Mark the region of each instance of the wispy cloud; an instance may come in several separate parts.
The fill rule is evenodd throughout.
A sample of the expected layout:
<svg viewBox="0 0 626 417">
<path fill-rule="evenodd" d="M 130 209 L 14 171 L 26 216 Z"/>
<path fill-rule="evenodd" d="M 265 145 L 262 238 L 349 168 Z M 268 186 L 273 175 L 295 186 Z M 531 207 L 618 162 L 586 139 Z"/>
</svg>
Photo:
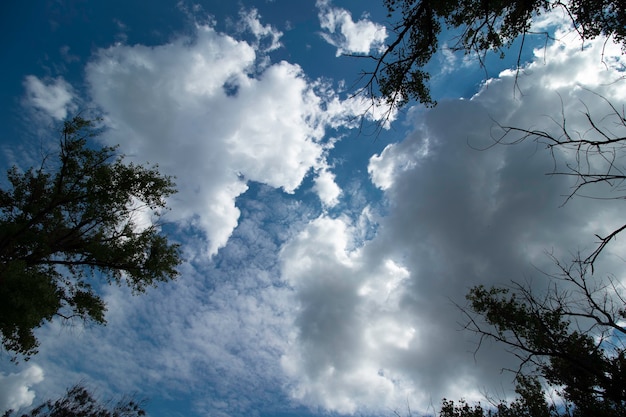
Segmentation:
<svg viewBox="0 0 626 417">
<path fill-rule="evenodd" d="M 94 326 L 86 328 L 77 323 L 72 328 L 59 321 L 41 330 L 40 339 L 45 340 L 37 357 L 49 376 L 44 383 L 47 390 L 60 394 L 67 384 L 84 381 L 106 397 L 115 392 L 137 393 L 140 398 L 148 393 L 167 399 L 188 398 L 190 409 L 199 414 L 224 415 L 257 415 L 265 410 L 276 410 L 290 403 L 280 390 L 287 382 L 280 366 L 280 357 L 286 348 L 291 330 L 289 319 L 293 314 L 293 290 L 280 279 L 278 255 L 280 245 L 304 223 L 309 215 L 308 210 L 289 196 L 271 187 L 256 185 L 250 192 L 250 198 L 240 202 L 241 220 L 227 245 L 209 262 L 191 240 L 186 241 L 186 249 L 190 263 L 183 266 L 178 280 L 136 297 L 124 288 L 110 287 L 105 290 L 105 299 L 109 308 L 106 327 Z"/>
<path fill-rule="evenodd" d="M 384 50 L 384 43 L 387 37 L 386 28 L 382 25 L 370 21 L 366 16 L 354 22 L 350 12 L 341 8 L 333 7 L 330 0 L 319 0 L 315 3 L 319 10 L 319 15 L 320 24 L 323 30 L 322 37 L 330 44 L 337 48 L 337 56 L 344 54 L 367 54 L 374 50 L 379 51 Z"/>
<path fill-rule="evenodd" d="M 31 75 L 25 77 L 24 85 L 26 92 L 24 99 L 24 104 L 29 107 L 41 111 L 47 116 L 57 121 L 67 118 L 69 113 L 76 111 L 77 107 L 74 101 L 74 91 L 70 84 L 65 81 L 62 77 L 42 80 L 35 76 Z"/>
<path fill-rule="evenodd" d="M 240 25 L 243 31 L 247 31 L 254 35 L 256 41 L 254 45 L 256 49 L 265 52 L 270 52 L 282 47 L 280 40 L 283 34 L 283 33 L 279 31 L 270 25 L 263 25 L 261 22 L 261 17 L 256 9 L 249 10 L 242 10 L 240 13 Z"/>
</svg>

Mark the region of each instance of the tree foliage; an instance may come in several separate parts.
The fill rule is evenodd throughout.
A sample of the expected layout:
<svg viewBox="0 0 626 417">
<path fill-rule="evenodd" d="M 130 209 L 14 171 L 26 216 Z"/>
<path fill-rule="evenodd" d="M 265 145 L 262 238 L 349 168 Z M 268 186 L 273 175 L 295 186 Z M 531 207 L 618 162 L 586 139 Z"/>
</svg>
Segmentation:
<svg viewBox="0 0 626 417">
<path fill-rule="evenodd" d="M 140 402 L 132 399 L 125 399 L 113 404 L 108 404 L 97 400 L 84 386 L 77 385 L 67 390 L 64 397 L 57 399 L 56 401 L 48 400 L 35 408 L 28 413 L 20 415 L 20 417 L 139 417 L 146 416 L 146 412 L 143 409 Z M 11 409 L 2 416 L 5 417 L 17 417 Z"/>
<path fill-rule="evenodd" d="M 488 406 L 483 407 L 480 403 L 471 405 L 464 400 L 456 401 L 444 399 L 442 405 L 440 412 L 439 417 L 559 417 L 564 412 L 569 412 L 564 408 L 560 413 L 556 404 L 548 404 L 542 386 L 536 378 L 532 378 L 519 376 L 516 382 L 517 383 L 516 390 L 517 398 L 510 403 L 503 401 L 496 402 L 492 401 Z"/>
<path fill-rule="evenodd" d="M 384 51 L 377 55 L 368 56 L 375 61 L 374 70 L 365 73 L 367 79 L 366 90 L 373 96 L 382 95 L 391 105 L 402 105 L 413 99 L 428 105 L 434 105 L 428 84 L 430 75 L 424 68 L 441 46 L 440 36 L 443 30 L 447 29 L 456 36 L 449 49 L 475 55 L 484 65 L 484 58 L 489 51 L 494 51 L 502 56 L 515 39 L 522 37 L 521 53 L 525 37 L 532 32 L 532 20 L 535 16 L 561 8 L 570 19 L 574 28 L 583 42 L 601 35 L 610 36 L 626 47 L 626 4 L 619 0 L 408 0 L 383 0 L 391 19 L 395 21 L 390 27 L 394 35 Z"/>
<path fill-rule="evenodd" d="M 489 338 L 505 344 L 521 361 L 517 374 L 522 376 L 526 370 L 539 376 L 554 388 L 571 407 L 573 416 L 626 416 L 626 330 L 624 326 L 626 301 L 623 296 L 623 289 L 615 281 L 601 282 L 589 276 L 587 263 L 580 261 L 567 267 L 558 263 L 560 273 L 552 278 L 552 285 L 545 294 L 536 294 L 529 287 L 518 285 L 511 289 L 474 287 L 468 295 L 471 310 L 475 315 L 469 314 L 468 328 L 477 333 L 483 338 Z"/>
<path fill-rule="evenodd" d="M 178 245 L 171 243 L 161 232 L 157 221 L 166 207 L 166 198 L 176 191 L 171 178 L 160 174 L 157 168 L 124 163 L 123 158 L 110 147 L 95 149 L 88 144 L 88 139 L 98 134 L 92 121 L 76 117 L 65 122 L 61 133 L 60 150 L 56 158 L 45 158 L 41 166 L 22 172 L 16 166 L 8 171 L 8 188 L 0 190 L 0 331 L 5 349 L 28 356 L 36 352 L 38 342 L 32 330 L 57 316 L 66 318 L 75 317 L 105 324 L 105 304 L 92 287 L 95 278 L 118 284 L 125 283 L 136 292 L 142 292 L 147 287 L 174 278 L 177 274 L 176 268 L 180 261 Z"/>
</svg>

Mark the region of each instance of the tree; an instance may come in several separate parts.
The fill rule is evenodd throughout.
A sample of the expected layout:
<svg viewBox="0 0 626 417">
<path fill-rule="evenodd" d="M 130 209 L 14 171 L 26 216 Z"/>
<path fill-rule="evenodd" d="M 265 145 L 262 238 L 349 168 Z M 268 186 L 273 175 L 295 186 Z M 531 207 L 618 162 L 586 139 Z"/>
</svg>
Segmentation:
<svg viewBox="0 0 626 417">
<path fill-rule="evenodd" d="M 567 267 L 554 260 L 559 267 L 558 275 L 551 276 L 552 284 L 545 294 L 536 294 L 529 286 L 516 285 L 512 288 L 487 288 L 480 286 L 473 288 L 467 296 L 470 303 L 469 322 L 467 327 L 480 335 L 481 339 L 490 338 L 507 346 L 521 361 L 516 373 L 520 376 L 527 371 L 540 377 L 553 387 L 571 407 L 573 416 L 599 416 L 614 417 L 626 415 L 626 329 L 624 325 L 626 300 L 623 295 L 623 288 L 613 280 L 603 283 L 588 276 L 589 265 L 580 260 Z"/>
<path fill-rule="evenodd" d="M 411 99 L 427 105 L 436 105 L 430 94 L 428 83 L 430 75 L 424 68 L 441 47 L 439 38 L 444 28 L 455 34 L 455 43 L 450 47 L 452 51 L 475 55 L 483 66 L 487 52 L 494 51 L 503 57 L 513 41 L 521 37 L 522 43 L 518 56 L 518 66 L 520 65 L 521 53 L 526 36 L 532 33 L 532 20 L 535 16 L 556 9 L 562 9 L 571 20 L 574 29 L 579 35 L 583 43 L 600 35 L 611 36 L 626 49 L 626 4 L 620 0 L 414 0 L 383 0 L 388 12 L 388 17 L 395 20 L 390 29 L 395 35 L 381 54 L 366 56 L 375 62 L 374 69 L 363 73 L 366 78 L 365 91 L 373 97 L 381 95 L 393 106 L 406 104 Z"/>
<path fill-rule="evenodd" d="M 158 220 L 166 207 L 166 197 L 175 192 L 172 178 L 159 174 L 158 167 L 147 167 L 124 163 L 123 156 L 117 155 L 113 147 L 91 148 L 87 140 L 99 133 L 93 121 L 76 117 L 64 123 L 60 141 L 60 149 L 55 162 L 46 157 L 39 168 L 21 172 L 16 166 L 8 171 L 8 188 L 0 190 L 0 329 L 4 349 L 28 357 L 36 352 L 38 341 L 32 331 L 56 316 L 68 319 L 73 317 L 105 324 L 105 303 L 96 293 L 92 285 L 99 280 L 118 284 L 125 283 L 136 292 L 143 292 L 146 287 L 175 278 L 180 260 L 178 245 L 171 243 L 160 231 Z M 151 217 L 148 226 L 139 222 Z"/>
<path fill-rule="evenodd" d="M 49 400 L 36 407 L 28 413 L 22 415 L 19 417 L 139 417 L 146 416 L 146 412 L 143 409 L 140 402 L 130 399 L 123 399 L 113 405 L 100 402 L 84 387 L 80 385 L 68 389 L 64 397 L 60 398 L 55 401 Z M 13 410 L 8 410 L 2 417 L 15 417 Z"/>
<path fill-rule="evenodd" d="M 443 399 L 439 417 L 559 417 L 567 414 L 569 410 L 565 407 L 560 413 L 556 404 L 548 404 L 545 397 L 541 385 L 537 379 L 520 376 L 517 379 L 517 384 L 516 388 L 517 398 L 508 404 L 504 401 L 494 402 L 492 400 L 490 406 L 484 407 L 480 404 L 469 405 L 464 399 L 457 402 L 445 399 Z"/>
</svg>

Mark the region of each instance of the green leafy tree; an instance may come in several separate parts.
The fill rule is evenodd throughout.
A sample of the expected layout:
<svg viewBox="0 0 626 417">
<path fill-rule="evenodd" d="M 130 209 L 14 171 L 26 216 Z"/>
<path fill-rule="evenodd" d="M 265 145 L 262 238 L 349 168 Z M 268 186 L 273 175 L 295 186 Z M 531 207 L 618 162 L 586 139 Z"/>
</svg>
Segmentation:
<svg viewBox="0 0 626 417">
<path fill-rule="evenodd" d="M 68 390 L 64 397 L 60 398 L 55 401 L 49 400 L 38 406 L 27 413 L 19 415 L 22 417 L 139 417 L 146 416 L 146 412 L 144 411 L 140 402 L 132 399 L 124 399 L 114 404 L 110 404 L 99 401 L 84 387 L 80 385 L 76 385 Z M 4 413 L 3 417 L 17 417 L 13 410 L 9 410 Z"/>
<path fill-rule="evenodd" d="M 430 106 L 436 104 L 430 95 L 429 82 L 430 74 L 424 69 L 433 56 L 441 47 L 440 36 L 444 28 L 455 34 L 456 42 L 449 47 L 453 50 L 475 55 L 483 65 L 487 52 L 493 51 L 503 56 L 513 41 L 521 37 L 522 41 L 518 57 L 518 65 L 525 37 L 532 33 L 532 18 L 555 9 L 562 9 L 571 20 L 573 27 L 579 34 L 583 43 L 600 35 L 611 36 L 622 45 L 626 45 L 626 4 L 620 0 L 427 0 L 383 0 L 390 18 L 394 21 L 390 28 L 393 35 L 389 44 L 380 54 L 368 56 L 375 61 L 374 69 L 364 74 L 367 80 L 365 88 L 372 96 L 382 96 L 389 104 L 402 105 L 413 99 Z"/>
<path fill-rule="evenodd" d="M 171 243 L 160 231 L 158 220 L 166 207 L 166 198 L 176 191 L 171 177 L 161 175 L 156 167 L 147 167 L 124 163 L 123 158 L 110 147 L 95 149 L 89 146 L 88 139 L 99 133 L 92 121 L 76 117 L 64 123 L 56 162 L 45 159 L 39 168 L 21 172 L 16 166 L 8 171 L 8 188 L 0 190 L 0 330 L 4 349 L 28 357 L 36 352 L 38 341 L 32 331 L 54 317 L 77 318 L 105 324 L 105 303 L 96 293 L 92 285 L 95 279 L 118 284 L 125 283 L 136 292 L 143 292 L 146 287 L 175 278 L 180 261 L 178 245 Z M 139 224 L 139 219 L 152 216 L 150 225 Z"/>
</svg>

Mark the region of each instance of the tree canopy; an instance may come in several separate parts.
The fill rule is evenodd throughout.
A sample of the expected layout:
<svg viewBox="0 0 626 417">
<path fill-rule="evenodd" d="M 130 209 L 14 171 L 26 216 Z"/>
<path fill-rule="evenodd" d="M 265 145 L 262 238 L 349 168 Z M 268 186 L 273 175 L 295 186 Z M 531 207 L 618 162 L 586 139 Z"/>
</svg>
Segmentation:
<svg viewBox="0 0 626 417">
<path fill-rule="evenodd" d="M 626 416 L 626 328 L 624 324 L 626 303 L 621 285 L 617 281 L 603 282 L 588 275 L 589 266 L 581 260 L 570 266 L 560 265 L 560 275 L 551 277 L 553 281 L 546 294 L 537 294 L 527 287 L 517 285 L 514 289 L 474 287 L 468 295 L 472 311 L 479 317 L 471 317 L 468 327 L 483 337 L 491 338 L 507 346 L 521 361 L 519 375 L 526 370 L 535 373 L 557 390 L 567 403 L 572 404 L 573 416 Z"/>
<path fill-rule="evenodd" d="M 381 95 L 391 105 L 402 105 L 413 99 L 427 105 L 435 105 L 428 84 L 430 75 L 424 68 L 441 46 L 440 35 L 445 28 L 455 37 L 449 49 L 475 55 L 483 65 L 487 52 L 494 51 L 502 56 L 515 39 L 532 34 L 532 18 L 552 10 L 561 9 L 569 17 L 575 30 L 583 42 L 602 35 L 611 37 L 626 48 L 626 5 L 621 0 L 488 0 L 383 0 L 390 18 L 395 22 L 391 24 L 392 40 L 380 54 L 370 56 L 376 63 L 373 70 L 365 73 L 367 79 L 366 90 L 373 96 Z"/>
<path fill-rule="evenodd" d="M 46 157 L 39 167 L 22 172 L 16 166 L 8 171 L 8 187 L 0 190 L 0 329 L 4 349 L 27 357 L 35 353 L 38 343 L 33 330 L 56 316 L 66 318 L 74 317 L 105 324 L 106 305 L 93 288 L 93 282 L 125 283 L 136 292 L 143 292 L 146 287 L 175 278 L 180 261 L 178 244 L 171 243 L 161 231 L 159 221 L 166 207 L 166 198 L 175 192 L 173 179 L 159 173 L 158 168 L 125 163 L 114 147 L 95 148 L 87 140 L 99 133 L 93 121 L 77 117 L 65 122 L 61 131 L 60 150 L 55 157 Z"/>
<path fill-rule="evenodd" d="M 514 369 L 517 398 L 510 402 L 489 400 L 487 405 L 471 404 L 464 400 L 456 401 L 443 399 L 439 417 L 583 417 L 588 416 L 617 417 L 626 415 L 626 328 L 623 323 L 626 318 L 624 288 L 615 280 L 603 281 L 588 276 L 589 265 L 581 259 L 570 266 L 559 264 L 560 273 L 550 277 L 550 285 L 545 293 L 540 293 L 528 286 L 516 285 L 510 288 L 476 286 L 468 293 L 469 309 L 464 310 L 468 318 L 467 328 L 480 336 L 479 348 L 485 338 L 501 343 L 520 360 L 519 367 Z M 550 390 L 550 397 L 545 391 Z"/>
</svg>

